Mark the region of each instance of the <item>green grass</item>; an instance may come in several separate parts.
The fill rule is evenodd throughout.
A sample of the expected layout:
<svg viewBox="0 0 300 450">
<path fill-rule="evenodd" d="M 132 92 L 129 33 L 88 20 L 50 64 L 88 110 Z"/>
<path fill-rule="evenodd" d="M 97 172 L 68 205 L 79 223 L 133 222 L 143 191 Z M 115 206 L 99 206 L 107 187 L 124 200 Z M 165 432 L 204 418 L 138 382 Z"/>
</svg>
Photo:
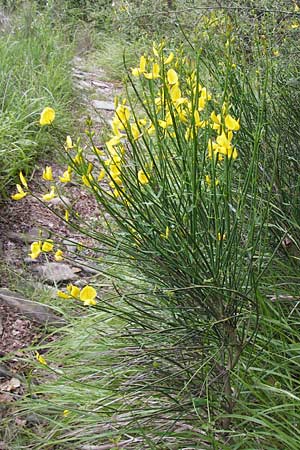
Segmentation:
<svg viewBox="0 0 300 450">
<path fill-rule="evenodd" d="M 2 162 L 0 174 L 0 190 L 5 191 L 8 185 L 12 183 L 17 173 L 22 170 L 27 174 L 36 160 L 50 154 L 61 141 L 64 134 L 71 130 L 70 113 L 72 96 L 71 61 L 73 54 L 73 48 L 66 38 L 64 31 L 52 23 L 46 13 L 38 13 L 33 6 L 25 6 L 18 14 L 10 17 L 10 32 L 4 31 L 0 36 L 0 56 L 1 60 L 0 81 L 0 154 Z M 51 106 L 56 110 L 58 127 L 54 124 L 55 132 L 41 129 L 38 122 L 40 113 L 45 106 Z"/>
</svg>

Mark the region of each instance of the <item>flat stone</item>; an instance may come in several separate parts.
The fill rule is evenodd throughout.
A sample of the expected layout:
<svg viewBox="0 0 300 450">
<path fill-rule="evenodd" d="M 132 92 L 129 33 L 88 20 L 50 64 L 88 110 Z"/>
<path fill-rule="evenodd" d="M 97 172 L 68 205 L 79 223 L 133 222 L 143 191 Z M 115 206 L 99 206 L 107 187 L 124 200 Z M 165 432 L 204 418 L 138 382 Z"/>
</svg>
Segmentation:
<svg viewBox="0 0 300 450">
<path fill-rule="evenodd" d="M 104 89 L 109 89 L 111 88 L 111 84 L 104 82 L 96 80 L 92 80 L 91 83 L 93 86 Z"/>
<path fill-rule="evenodd" d="M 62 242 L 63 245 L 66 246 L 67 251 L 71 253 L 73 253 L 77 252 L 77 249 L 78 243 L 68 239 L 64 239 Z"/>
<path fill-rule="evenodd" d="M 49 282 L 55 283 L 59 283 L 63 281 L 68 281 L 73 280 L 77 278 L 77 276 L 69 265 L 63 263 L 49 262 L 44 264 L 34 267 L 34 271 L 38 272 L 42 279 Z"/>
<path fill-rule="evenodd" d="M 91 83 L 84 80 L 81 80 L 76 84 L 80 87 L 78 88 L 85 89 L 90 89 L 91 87 Z"/>
<path fill-rule="evenodd" d="M 25 298 L 19 295 L 17 292 L 11 291 L 5 288 L 0 288 L 0 298 L 5 304 L 18 310 L 24 316 L 41 324 L 50 324 L 58 326 L 65 323 L 64 319 L 54 314 L 49 306 L 44 305 L 39 303 Z"/>
<path fill-rule="evenodd" d="M 113 111 L 115 110 L 115 106 L 113 102 L 109 101 L 106 101 L 94 100 L 91 102 L 93 107 L 96 109 L 104 110 Z"/>
<path fill-rule="evenodd" d="M 34 242 L 34 241 L 45 240 L 50 238 L 50 234 L 48 230 L 43 230 L 36 228 L 33 229 L 26 233 L 18 232 L 8 232 L 7 234 L 8 238 L 14 241 L 21 241 L 25 243 L 26 244 Z"/>
</svg>

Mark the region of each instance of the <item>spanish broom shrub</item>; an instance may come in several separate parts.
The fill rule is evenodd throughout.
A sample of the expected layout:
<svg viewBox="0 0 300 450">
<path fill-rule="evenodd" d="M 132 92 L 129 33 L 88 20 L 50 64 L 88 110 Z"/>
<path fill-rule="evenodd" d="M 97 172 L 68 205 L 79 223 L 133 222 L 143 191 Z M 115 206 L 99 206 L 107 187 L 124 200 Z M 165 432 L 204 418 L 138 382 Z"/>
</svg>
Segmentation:
<svg viewBox="0 0 300 450">
<path fill-rule="evenodd" d="M 128 97 L 116 99 L 110 139 L 101 147 L 90 118 L 86 123 L 87 144 L 67 138 L 64 150 L 67 167 L 55 185 L 49 168 L 44 171 L 44 178 L 49 184 L 41 198 L 45 201 L 67 192 L 67 183 L 78 180 L 99 203 L 100 221 L 85 223 L 69 208 L 64 216 L 71 226 L 94 240 L 93 256 L 86 255 L 86 264 L 96 264 L 101 278 L 92 286 L 69 285 L 57 291 L 59 297 L 92 307 L 91 313 L 74 320 L 59 345 L 53 347 L 44 360 L 37 360 L 55 376 L 44 384 L 30 387 L 30 392 L 40 397 L 32 400 L 29 395 L 22 403 L 24 412 L 29 408 L 48 422 L 47 444 L 42 436 L 34 435 L 39 449 L 54 444 L 66 449 L 75 443 L 139 449 L 213 448 L 218 449 L 298 449 L 299 399 L 299 315 L 297 286 L 299 276 L 297 142 L 297 112 L 291 107 L 298 99 L 295 88 L 297 69 L 279 61 L 275 47 L 256 33 L 249 54 L 246 49 L 238 53 L 239 40 L 231 19 L 214 13 L 208 20 L 207 38 L 198 47 L 192 39 L 189 50 L 176 51 L 165 43 L 155 44 L 150 52 L 141 56 L 137 67 L 128 68 Z M 31 247 L 31 258 L 53 251 L 62 259 L 65 255 L 51 243 L 37 242 Z M 17 199 L 32 193 L 21 173 Z M 46 108 L 41 117 L 41 125 L 52 125 L 54 112 Z M 222 31 L 220 38 L 216 39 L 215 23 Z"/>
</svg>

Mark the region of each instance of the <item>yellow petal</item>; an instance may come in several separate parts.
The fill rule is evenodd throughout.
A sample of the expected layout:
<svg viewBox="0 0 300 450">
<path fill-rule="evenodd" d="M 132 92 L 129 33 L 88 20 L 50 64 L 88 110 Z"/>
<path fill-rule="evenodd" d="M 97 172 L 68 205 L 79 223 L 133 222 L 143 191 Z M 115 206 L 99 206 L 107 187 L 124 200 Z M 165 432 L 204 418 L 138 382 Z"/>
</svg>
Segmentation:
<svg viewBox="0 0 300 450">
<path fill-rule="evenodd" d="M 72 297 L 71 295 L 64 292 L 60 290 L 58 290 L 56 294 L 59 297 L 65 299 L 71 299 Z"/>
<path fill-rule="evenodd" d="M 43 252 L 51 252 L 53 249 L 54 245 L 53 240 L 47 240 L 49 241 L 45 241 L 42 245 L 42 248 L 41 248 Z"/>
<path fill-rule="evenodd" d="M 84 302 L 86 304 L 91 305 L 96 303 L 95 298 L 96 300 L 97 293 L 95 289 L 91 286 L 87 285 L 80 291 L 80 300 Z"/>
<path fill-rule="evenodd" d="M 63 256 L 63 251 L 59 249 L 59 250 L 56 251 L 54 255 L 55 260 L 59 262 L 63 260 L 64 259 Z"/>
<path fill-rule="evenodd" d="M 45 201 L 51 201 L 54 197 L 55 199 L 56 194 L 55 193 L 55 187 L 53 186 L 52 185 L 51 190 L 49 193 L 43 195 L 42 198 Z"/>
<path fill-rule="evenodd" d="M 159 76 L 160 68 L 158 63 L 154 63 L 152 66 L 152 72 L 150 73 L 144 73 L 145 78 L 150 79 L 157 79 Z"/>
<path fill-rule="evenodd" d="M 79 298 L 80 296 L 80 288 L 74 285 L 72 285 L 71 288 L 70 293 L 72 297 Z"/>
<path fill-rule="evenodd" d="M 143 170 L 140 170 L 138 173 L 138 179 L 141 184 L 144 185 L 148 183 L 149 183 L 149 179 L 148 177 Z"/>
<path fill-rule="evenodd" d="M 47 181 L 53 181 L 52 167 L 50 166 L 46 166 L 46 167 L 43 171 L 42 178 Z"/>
<path fill-rule="evenodd" d="M 141 73 L 139 68 L 131 68 L 132 75 L 136 77 L 140 76 Z"/>
<path fill-rule="evenodd" d="M 157 57 L 159 57 L 159 54 L 157 48 L 156 50 L 156 45 L 154 41 L 153 45 L 152 50 L 153 48 L 153 54 Z"/>
<path fill-rule="evenodd" d="M 240 127 L 239 120 L 235 120 L 232 116 L 228 114 L 225 118 L 225 126 L 226 126 L 228 130 L 237 131 L 241 128 Z"/>
<path fill-rule="evenodd" d="M 73 148 L 73 144 L 71 136 L 68 135 L 66 138 L 65 148 L 67 149 L 71 149 Z"/>
<path fill-rule="evenodd" d="M 173 61 L 174 57 L 174 53 L 172 51 L 170 54 L 164 61 L 165 64 L 169 64 Z"/>
<path fill-rule="evenodd" d="M 101 169 L 101 170 L 98 176 L 98 181 L 100 181 L 104 178 L 106 173 L 105 169 Z"/>
<path fill-rule="evenodd" d="M 40 118 L 40 126 L 49 125 L 54 121 L 55 117 L 55 113 L 54 109 L 50 107 L 46 107 L 42 112 Z"/>
<path fill-rule="evenodd" d="M 143 54 L 140 58 L 140 66 L 139 68 L 141 73 L 145 72 L 146 66 L 146 58 Z"/>
<path fill-rule="evenodd" d="M 38 362 L 43 365 L 47 365 L 47 363 L 45 359 L 42 355 L 38 354 L 40 353 L 38 352 L 37 351 L 35 356 Z"/>
<path fill-rule="evenodd" d="M 14 200 L 20 200 L 26 196 L 27 194 L 27 192 L 24 192 L 22 188 L 19 184 L 16 185 L 18 192 L 10 196 Z"/>
<path fill-rule="evenodd" d="M 84 306 L 95 306 L 97 302 L 95 302 L 97 301 L 93 299 L 89 299 L 84 301 Z"/>
<path fill-rule="evenodd" d="M 19 176 L 21 184 L 27 189 L 28 189 L 28 186 L 27 181 L 22 172 L 23 171 L 20 171 Z"/>
<path fill-rule="evenodd" d="M 37 259 L 41 252 L 41 243 L 40 241 L 38 242 L 33 242 L 31 245 L 30 250 L 31 248 L 31 253 L 28 255 L 33 259 Z"/>
<path fill-rule="evenodd" d="M 71 172 L 68 170 L 66 170 L 63 174 L 62 176 L 59 176 L 59 180 L 63 183 L 67 183 L 71 181 Z"/>
<path fill-rule="evenodd" d="M 68 210 L 65 210 L 65 213 L 64 218 L 67 223 L 69 220 L 69 218 L 70 214 Z"/>
<path fill-rule="evenodd" d="M 167 73 L 167 78 L 168 82 L 170 85 L 174 85 L 178 83 L 178 76 L 175 70 L 173 69 L 169 69 Z"/>
</svg>

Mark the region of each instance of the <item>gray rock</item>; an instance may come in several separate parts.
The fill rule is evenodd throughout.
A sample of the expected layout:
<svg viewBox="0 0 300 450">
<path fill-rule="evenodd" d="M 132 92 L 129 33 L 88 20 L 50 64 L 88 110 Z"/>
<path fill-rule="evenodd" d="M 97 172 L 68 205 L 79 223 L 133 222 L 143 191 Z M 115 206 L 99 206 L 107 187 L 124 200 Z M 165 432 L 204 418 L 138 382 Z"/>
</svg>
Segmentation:
<svg viewBox="0 0 300 450">
<path fill-rule="evenodd" d="M 50 262 L 34 267 L 34 271 L 39 273 L 40 277 L 46 281 L 54 283 L 59 283 L 63 281 L 69 281 L 77 279 L 77 276 L 70 266 L 63 263 Z"/>
<path fill-rule="evenodd" d="M 92 106 L 96 109 L 104 110 L 113 111 L 115 110 L 115 106 L 113 102 L 109 101 L 92 100 Z"/>
<path fill-rule="evenodd" d="M 66 246 L 67 251 L 71 253 L 75 253 L 77 250 L 77 243 L 73 241 L 68 239 L 64 239 L 62 242 L 63 245 Z"/>
<path fill-rule="evenodd" d="M 25 243 L 26 244 L 34 242 L 34 241 L 45 240 L 50 238 L 50 234 L 48 230 L 44 230 L 36 228 L 33 229 L 26 233 L 16 232 L 11 232 L 7 233 L 7 237 L 14 241 L 21 241 Z"/>
<path fill-rule="evenodd" d="M 80 80 L 77 84 L 80 89 L 90 89 L 91 87 L 91 86 L 90 82 L 84 80 Z"/>
<path fill-rule="evenodd" d="M 69 199 L 68 198 L 64 196 L 59 196 L 61 197 L 56 197 L 49 201 L 48 204 L 50 206 L 59 207 L 64 209 L 69 208 L 71 207 L 71 203 Z"/>
<path fill-rule="evenodd" d="M 99 90 L 104 89 L 110 89 L 111 87 L 112 86 L 108 83 L 103 82 L 98 80 L 92 80 L 91 82 L 92 86 L 94 86 L 100 88 Z"/>
<path fill-rule="evenodd" d="M 58 316 L 53 313 L 51 308 L 47 306 L 33 301 L 25 298 L 21 296 L 16 292 L 11 291 L 5 288 L 0 288 L 0 299 L 7 305 L 16 309 L 23 315 L 30 319 L 42 324 L 50 324 L 58 326 L 65 323 L 64 319 Z"/>
</svg>

